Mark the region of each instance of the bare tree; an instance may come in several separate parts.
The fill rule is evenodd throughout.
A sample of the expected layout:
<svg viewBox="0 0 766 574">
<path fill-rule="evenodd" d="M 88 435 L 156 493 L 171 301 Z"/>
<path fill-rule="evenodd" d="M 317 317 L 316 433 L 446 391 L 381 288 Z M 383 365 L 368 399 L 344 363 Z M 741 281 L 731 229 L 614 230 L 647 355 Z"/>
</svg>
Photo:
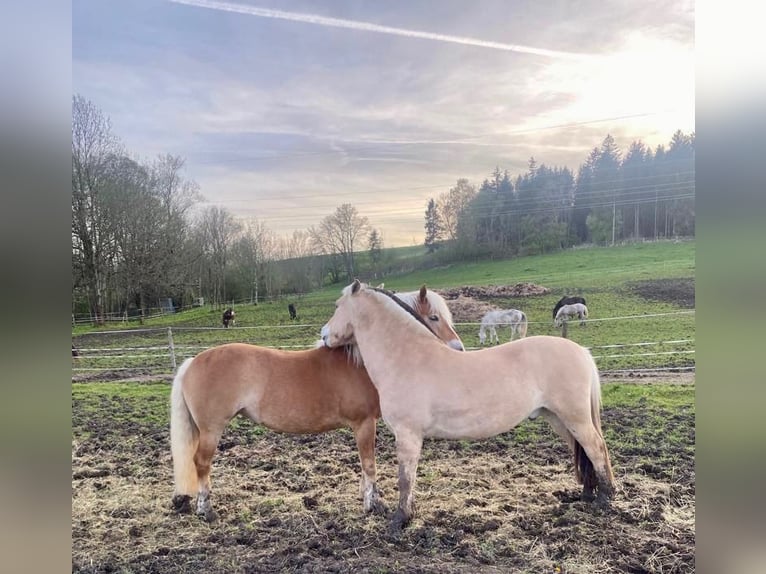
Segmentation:
<svg viewBox="0 0 766 574">
<path fill-rule="evenodd" d="M 225 282 L 228 260 L 232 244 L 240 230 L 240 225 L 228 210 L 215 206 L 210 206 L 203 211 L 200 220 L 198 230 L 198 239 L 201 243 L 202 250 L 206 257 L 207 278 L 212 294 L 213 302 L 218 303 L 226 303 L 226 286 Z"/>
<path fill-rule="evenodd" d="M 348 280 L 353 279 L 355 270 L 354 259 L 354 251 L 358 238 L 366 236 L 369 226 L 367 217 L 360 216 L 354 206 L 350 204 L 341 204 L 333 214 L 326 217 L 322 220 L 317 228 L 312 227 L 309 231 L 313 244 L 320 252 L 330 255 L 337 255 L 342 259 Z"/>
<path fill-rule="evenodd" d="M 315 253 L 310 234 L 309 231 L 295 230 L 292 235 L 283 240 L 284 245 L 283 254 L 284 258 L 288 259 L 308 257 Z"/>
<path fill-rule="evenodd" d="M 156 282 L 157 286 L 171 291 L 173 286 L 187 284 L 190 279 L 189 274 L 190 260 L 186 255 L 184 247 L 189 238 L 189 213 L 192 206 L 202 199 L 198 185 L 195 181 L 184 178 L 182 173 L 185 161 L 182 157 L 166 154 L 158 156 L 150 167 L 153 195 L 157 198 L 159 222 L 163 230 L 162 238 L 157 255 L 158 260 Z"/>
<path fill-rule="evenodd" d="M 110 162 L 121 154 L 121 147 L 117 139 L 112 133 L 109 121 L 94 104 L 79 95 L 74 95 L 72 101 L 72 227 L 73 255 L 79 262 L 88 296 L 91 312 L 97 323 L 103 323 L 109 264 L 114 255 L 114 234 L 113 221 L 110 217 L 111 199 L 108 188 L 108 167 Z"/>
<path fill-rule="evenodd" d="M 272 231 L 263 223 L 257 220 L 248 222 L 235 242 L 232 251 L 232 262 L 240 276 L 249 288 L 251 303 L 257 304 L 259 300 L 259 290 L 262 285 L 269 293 L 273 289 L 272 264 L 278 256 L 278 240 Z"/>
<path fill-rule="evenodd" d="M 437 208 L 443 228 L 447 235 L 447 238 L 453 240 L 457 238 L 458 234 L 458 222 L 462 213 L 463 213 L 470 202 L 476 196 L 476 189 L 465 179 L 462 178 L 457 180 L 456 185 L 447 192 L 440 194 L 436 201 Z"/>
</svg>

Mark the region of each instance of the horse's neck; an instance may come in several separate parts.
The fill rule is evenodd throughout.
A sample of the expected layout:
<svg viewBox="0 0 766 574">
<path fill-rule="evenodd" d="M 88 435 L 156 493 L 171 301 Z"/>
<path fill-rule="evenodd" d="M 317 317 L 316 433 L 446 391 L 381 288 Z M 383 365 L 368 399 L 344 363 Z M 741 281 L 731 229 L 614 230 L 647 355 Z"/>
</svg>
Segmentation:
<svg viewBox="0 0 766 574">
<path fill-rule="evenodd" d="M 390 362 L 391 357 L 397 357 L 398 361 L 412 354 L 412 345 L 429 347 L 428 345 L 440 346 L 441 344 L 432 333 L 428 333 L 426 326 L 418 325 L 415 318 L 409 316 L 406 312 L 387 308 L 387 302 L 380 300 L 376 297 L 369 296 L 367 301 L 363 302 L 356 314 L 355 337 L 363 356 L 366 365 L 370 366 L 370 358 L 379 358 L 383 363 Z"/>
</svg>

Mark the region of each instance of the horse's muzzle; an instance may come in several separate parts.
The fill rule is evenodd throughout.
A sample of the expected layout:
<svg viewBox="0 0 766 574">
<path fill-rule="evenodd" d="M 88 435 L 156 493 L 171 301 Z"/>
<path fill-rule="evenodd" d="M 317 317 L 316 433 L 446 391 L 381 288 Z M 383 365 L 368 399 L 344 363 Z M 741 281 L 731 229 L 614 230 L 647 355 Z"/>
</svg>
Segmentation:
<svg viewBox="0 0 766 574">
<path fill-rule="evenodd" d="M 464 345 L 462 343 L 459 339 L 454 339 L 447 342 L 448 346 L 456 350 L 461 351 L 465 351 Z"/>
<path fill-rule="evenodd" d="M 326 347 L 329 347 L 328 341 L 329 331 L 327 324 L 325 324 L 321 329 L 320 333 L 321 339 Z"/>
</svg>

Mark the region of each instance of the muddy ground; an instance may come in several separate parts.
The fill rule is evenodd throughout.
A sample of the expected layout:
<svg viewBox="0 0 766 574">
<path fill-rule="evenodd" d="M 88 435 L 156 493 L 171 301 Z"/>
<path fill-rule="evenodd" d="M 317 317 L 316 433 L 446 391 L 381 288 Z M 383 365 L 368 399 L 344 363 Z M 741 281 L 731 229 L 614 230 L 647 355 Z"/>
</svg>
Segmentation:
<svg viewBox="0 0 766 574">
<path fill-rule="evenodd" d="M 172 486 L 165 394 L 137 399 L 101 395 L 90 401 L 72 400 L 72 570 L 78 572 L 184 573 L 215 572 L 440 572 L 548 572 L 552 573 L 615 572 L 694 572 L 695 425 L 692 409 L 662 410 L 639 402 L 635 407 L 603 410 L 603 422 L 619 488 L 612 509 L 603 513 L 580 501 L 567 449 L 542 421 L 528 422 L 495 439 L 475 442 L 426 441 L 418 473 L 416 520 L 398 539 L 389 535 L 387 518 L 363 515 L 358 495 L 359 465 L 350 431 L 307 436 L 278 435 L 246 422 L 231 425 L 221 442 L 213 467 L 213 502 L 221 518 L 209 525 L 194 516 L 174 514 L 170 509 Z M 390 432 L 380 423 L 377 448 L 379 484 L 390 507 L 396 500 L 394 443 Z"/>
<path fill-rule="evenodd" d="M 694 278 L 676 278 L 672 279 L 665 279 L 638 281 L 627 283 L 627 289 L 648 300 L 657 301 L 674 304 L 682 308 L 691 309 L 695 307 L 695 282 Z"/>
</svg>

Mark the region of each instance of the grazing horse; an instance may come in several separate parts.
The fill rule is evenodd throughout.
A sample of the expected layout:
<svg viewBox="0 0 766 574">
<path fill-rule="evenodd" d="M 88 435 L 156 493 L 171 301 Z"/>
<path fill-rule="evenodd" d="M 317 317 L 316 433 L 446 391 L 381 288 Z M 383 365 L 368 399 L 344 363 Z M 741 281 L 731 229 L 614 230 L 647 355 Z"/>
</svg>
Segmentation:
<svg viewBox="0 0 766 574">
<path fill-rule="evenodd" d="M 230 307 L 225 310 L 223 314 L 222 321 L 224 328 L 228 328 L 235 325 L 235 313 L 231 307 Z"/>
<path fill-rule="evenodd" d="M 378 395 L 354 347 L 331 349 L 324 347 L 300 351 L 284 351 L 246 344 L 232 343 L 211 348 L 185 361 L 178 370 L 172 386 L 170 431 L 175 483 L 173 506 L 178 512 L 191 512 L 191 498 L 197 494 L 196 512 L 209 521 L 217 516 L 210 503 L 210 473 L 212 459 L 223 432 L 234 416 L 241 414 L 266 427 L 279 432 L 303 434 L 323 432 L 348 426 L 353 430 L 362 468 L 361 484 L 364 510 L 378 512 L 386 510 L 377 489 L 374 452 L 377 420 L 380 415 Z M 412 311 L 428 324 L 435 341 L 440 339 L 457 348 L 463 347 L 451 323 L 449 311 L 442 297 L 423 288 L 418 292 L 404 295 L 414 301 Z"/>
<path fill-rule="evenodd" d="M 567 443 L 574 454 L 576 476 L 583 485 L 582 498 L 607 506 L 614 492 L 614 480 L 606 444 L 602 434 L 600 418 L 600 381 L 597 367 L 589 352 L 572 341 L 559 337 L 535 336 L 468 353 L 459 353 L 437 342 L 425 327 L 398 306 L 388 294 L 355 281 L 344 289 L 331 319 L 321 330 L 324 343 L 332 348 L 354 343 L 361 354 L 370 377 L 379 394 L 382 417 L 395 434 L 399 474 L 399 504 L 392 521 L 392 530 L 396 533 L 412 519 L 416 471 L 424 438 L 465 439 L 488 438 L 508 431 L 527 418 L 543 416 Z"/>
<path fill-rule="evenodd" d="M 570 297 L 566 296 L 560 299 L 556 304 L 553 309 L 552 315 L 555 322 L 558 311 L 563 305 L 573 304 L 580 303 L 586 306 L 586 302 L 584 298 L 579 296 L 574 296 Z"/>
<path fill-rule="evenodd" d="M 510 340 L 513 340 L 515 334 L 519 339 L 526 336 L 528 323 L 526 315 L 521 311 L 513 309 L 507 310 L 498 310 L 490 311 L 483 316 L 480 326 L 479 333 L 480 344 L 484 346 L 487 336 L 486 334 L 489 330 L 489 344 L 498 343 L 497 328 L 503 325 L 509 325 L 511 329 L 511 333 Z"/>
<path fill-rule="evenodd" d="M 297 313 L 295 305 L 293 303 L 289 303 L 288 305 L 288 309 L 289 315 L 291 320 L 297 320 Z"/>
<path fill-rule="evenodd" d="M 561 327 L 565 321 L 575 317 L 579 319 L 581 326 L 585 325 L 585 321 L 588 317 L 588 309 L 583 303 L 575 303 L 562 306 L 558 311 L 556 315 L 554 325 L 557 327 Z"/>
</svg>

